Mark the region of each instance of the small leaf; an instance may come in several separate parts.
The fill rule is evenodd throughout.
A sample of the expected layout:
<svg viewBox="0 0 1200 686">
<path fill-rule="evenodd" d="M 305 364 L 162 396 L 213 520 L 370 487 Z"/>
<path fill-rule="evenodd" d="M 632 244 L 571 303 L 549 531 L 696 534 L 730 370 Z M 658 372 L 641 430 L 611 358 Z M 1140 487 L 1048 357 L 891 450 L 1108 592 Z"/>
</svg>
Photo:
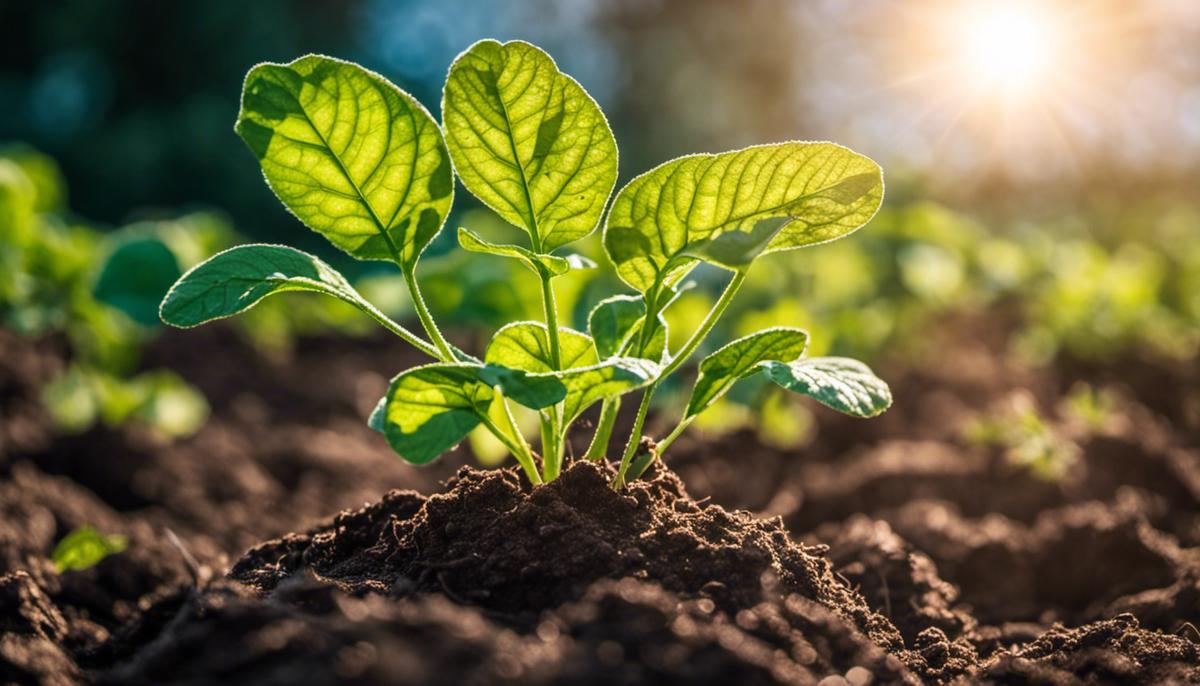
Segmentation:
<svg viewBox="0 0 1200 686">
<path fill-rule="evenodd" d="M 452 65 L 445 87 L 442 111 L 449 150 L 457 171 L 467 189 L 506 220 L 528 231 L 535 252 L 545 253 L 590 234 L 598 223 L 617 176 L 617 148 L 611 130 L 598 105 L 574 79 L 560 72 L 552 59 L 537 47 L 519 40 L 505 43 L 485 39 L 468 48 Z"/>
<path fill-rule="evenodd" d="M 484 362 L 532 373 L 547 373 L 555 371 L 551 358 L 546 325 L 540 322 L 525 321 L 511 323 L 503 327 L 493 336 L 484 357 Z M 559 327 L 560 356 L 562 367 L 566 369 L 596 365 L 599 361 L 594 351 L 591 338 L 585 334 L 566 327 Z"/>
<path fill-rule="evenodd" d="M 367 424 L 369 428 L 381 434 L 385 432 L 386 418 L 386 413 L 388 401 L 388 395 L 385 394 L 376 404 L 368 418 Z"/>
<path fill-rule="evenodd" d="M 831 143 L 792 142 L 752 147 L 727 153 L 689 156 L 672 160 L 634 179 L 617 194 L 605 225 L 604 244 L 622 279 L 642 293 L 682 277 L 700 258 L 728 268 L 741 268 L 759 255 L 826 242 L 849 234 L 867 222 L 879 207 L 883 195 L 882 170 L 868 158 Z"/>
<path fill-rule="evenodd" d="M 570 259 L 556 255 L 534 253 L 530 249 L 512 245 L 503 245 L 486 241 L 472 231 L 459 227 L 458 232 L 458 243 L 464 251 L 497 255 L 518 259 L 538 276 L 544 270 L 547 276 L 561 276 L 573 269 L 587 269 L 587 267 L 575 266 Z M 572 258 L 577 258 L 581 255 L 571 255 Z"/>
<path fill-rule="evenodd" d="M 699 372 L 685 416 L 689 418 L 697 415 L 726 393 L 735 382 L 756 372 L 768 361 L 789 362 L 796 360 L 802 355 L 807 345 L 808 337 L 806 332 L 800 329 L 779 327 L 758 332 L 731 342 L 704 358 L 699 365 Z"/>
<path fill-rule="evenodd" d="M 868 366 L 856 360 L 838 357 L 819 357 L 804 359 L 790 363 L 778 362 L 768 362 L 763 365 L 769 378 L 783 388 L 809 396 L 831 408 L 856 417 L 871 417 L 879 415 L 891 405 L 892 400 L 891 391 L 887 384 L 876 376 Z"/>
<path fill-rule="evenodd" d="M 122 311 L 140 324 L 150 326 L 159 325 L 158 307 L 164 296 L 181 274 L 178 260 L 165 243 L 153 236 L 138 236 L 120 242 L 105 261 L 94 288 L 95 298 Z"/>
<path fill-rule="evenodd" d="M 305 225 L 329 239 L 334 245 L 359 259 L 394 260 L 411 269 L 422 251 L 440 230 L 452 203 L 453 177 L 448 151 L 437 124 L 421 104 L 381 76 L 359 66 L 324 56 L 308 55 L 287 64 L 260 64 L 248 73 L 243 88 L 241 109 L 235 129 L 260 161 L 267 182 L 278 197 Z"/>
<path fill-rule="evenodd" d="M 530 384 L 546 384 L 537 390 L 552 388 L 551 381 L 564 387 L 565 394 L 561 399 L 564 409 L 564 422 L 568 423 L 598 400 L 633 390 L 652 382 L 660 369 L 658 365 L 645 360 L 618 357 L 600 361 L 591 338 L 585 334 L 560 326 L 560 354 L 564 369 L 556 372 L 551 363 L 545 324 L 538 322 L 517 322 L 499 329 L 489 346 L 484 358 L 488 365 L 516 371 L 508 376 L 489 371 L 489 378 L 496 380 L 507 395 L 523 405 L 537 409 L 554 403 L 531 404 L 512 392 L 511 383 L 517 384 L 517 394 L 534 396 L 534 392 L 527 388 Z M 534 397 L 539 403 L 545 397 Z"/>
<path fill-rule="evenodd" d="M 51 557 L 58 572 L 88 569 L 110 555 L 124 551 L 128 546 L 128 539 L 121 535 L 102 535 L 93 527 L 85 525 L 71 532 L 56 545 Z"/>
<path fill-rule="evenodd" d="M 505 396 L 520 404 L 533 409 L 542 409 L 558 403 L 565 398 L 567 390 L 563 383 L 555 376 L 544 374 L 532 374 L 522 370 L 489 364 L 479 370 L 479 379 L 492 386 L 500 386 Z"/>
<path fill-rule="evenodd" d="M 563 404 L 564 423 L 570 423 L 593 404 L 603 399 L 617 396 L 645 386 L 654 381 L 661 372 L 661 365 L 645 359 L 617 357 L 608 359 L 595 366 L 569 370 L 556 374 L 566 387 L 567 394 Z"/>
<path fill-rule="evenodd" d="M 478 379 L 480 367 L 467 364 L 432 364 L 407 370 L 393 379 L 389 388 L 383 426 L 383 432 L 392 448 L 406 461 L 416 464 L 428 463 L 459 443 L 480 423 L 480 414 L 485 413 L 495 394 L 490 385 Z"/>
<path fill-rule="evenodd" d="M 235 247 L 217 254 L 188 271 L 171 288 L 162 302 L 160 313 L 162 321 L 173 326 L 187 328 L 240 313 L 250 308 L 269 295 L 289 291 L 308 291 L 325 293 L 371 313 L 376 309 L 358 294 L 340 273 L 314 256 L 286 246 L 252 244 Z"/>
<path fill-rule="evenodd" d="M 595 342 L 596 349 L 600 359 L 619 355 L 630 339 L 639 334 L 646 309 L 643 296 L 617 295 L 600 302 L 589 314 L 589 330 Z M 659 313 L 659 326 L 653 333 L 645 354 L 646 359 L 661 361 L 665 353 L 667 337 L 667 322 Z M 636 356 L 638 350 L 628 350 L 627 355 Z"/>
</svg>

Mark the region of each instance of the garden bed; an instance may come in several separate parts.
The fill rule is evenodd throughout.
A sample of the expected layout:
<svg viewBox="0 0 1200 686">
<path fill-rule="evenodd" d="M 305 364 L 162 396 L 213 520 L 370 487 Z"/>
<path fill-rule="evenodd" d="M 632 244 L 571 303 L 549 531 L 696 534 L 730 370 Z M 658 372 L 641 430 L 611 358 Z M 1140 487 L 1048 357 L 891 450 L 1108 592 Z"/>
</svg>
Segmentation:
<svg viewBox="0 0 1200 686">
<path fill-rule="evenodd" d="M 1115 377 L 1111 367 L 1062 360 L 1051 369 L 1030 369 L 1001 355 L 1001 336 L 982 335 L 979 322 L 950 319 L 940 324 L 937 360 L 881 364 L 897 402 L 883 418 L 861 423 L 821 410 L 813 444 L 797 452 L 765 448 L 746 430 L 719 439 L 683 438 L 672 451 L 669 465 L 619 495 L 606 487 L 610 472 L 579 463 L 550 485 L 532 490 L 516 470 L 479 472 L 462 448 L 428 469 L 405 465 L 362 420 L 387 384 L 377 370 L 410 367 L 413 353 L 385 340 L 304 339 L 286 362 L 263 360 L 224 326 L 167 336 L 147 353 L 146 366 L 173 368 L 207 394 L 214 416 L 193 438 L 171 443 L 131 426 L 58 437 L 37 405 L 38 388 L 65 365 L 65 345 L 0 334 L 0 628 L 0 682 L 53 683 L 814 683 L 832 675 L 851 683 L 1200 682 L 1200 455 L 1193 416 L 1195 368 L 1148 360 L 1121 366 L 1124 400 L 1103 425 L 1081 429 L 1056 409 L 1076 381 Z M 963 424 L 1020 395 L 1078 448 L 1077 458 L 1053 480 L 1012 462 L 1003 450 L 963 440 Z M 129 547 L 86 570 L 58 573 L 48 558 L 58 539 L 82 525 L 129 537 Z"/>
</svg>

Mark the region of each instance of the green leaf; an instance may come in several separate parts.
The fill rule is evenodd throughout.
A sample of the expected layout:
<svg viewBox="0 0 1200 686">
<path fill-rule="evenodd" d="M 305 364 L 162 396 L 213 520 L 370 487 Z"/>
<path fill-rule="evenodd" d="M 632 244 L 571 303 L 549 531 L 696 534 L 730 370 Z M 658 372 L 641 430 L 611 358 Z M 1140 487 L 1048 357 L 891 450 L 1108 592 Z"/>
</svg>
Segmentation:
<svg viewBox="0 0 1200 686">
<path fill-rule="evenodd" d="M 807 346 L 808 336 L 802 329 L 779 327 L 758 332 L 731 342 L 704 358 L 699 365 L 699 373 L 684 418 L 689 418 L 697 415 L 726 393 L 735 382 L 756 372 L 768 361 L 789 362 L 799 359 Z"/>
<path fill-rule="evenodd" d="M 382 77 L 359 66 L 328 57 L 309 55 L 287 64 L 259 64 L 248 73 L 243 89 L 241 109 L 235 129 L 260 161 L 267 182 L 278 197 L 304 224 L 328 238 L 334 245 L 359 259 L 394 260 L 409 269 L 441 228 L 453 200 L 453 175 L 446 146 L 436 122 L 420 103 Z"/>
<path fill-rule="evenodd" d="M 498 365 L 531 373 L 547 373 L 556 371 L 552 365 L 546 325 L 540 322 L 525 321 L 511 323 L 499 329 L 490 342 L 484 357 L 485 363 Z M 564 369 L 594 365 L 598 363 L 591 338 L 585 334 L 566 327 L 559 327 L 560 358 Z"/>
<path fill-rule="evenodd" d="M 235 247 L 217 254 L 188 271 L 171 288 L 163 300 L 160 310 L 161 320 L 173 326 L 188 328 L 245 311 L 269 295 L 289 291 L 308 291 L 326 293 L 371 313 L 376 309 L 358 294 L 340 273 L 313 255 L 285 246 L 257 244 Z"/>
<path fill-rule="evenodd" d="M 646 310 L 645 301 L 642 296 L 616 295 L 602 301 L 589 313 L 589 330 L 600 358 L 607 358 L 621 353 L 630 339 L 639 334 Z M 668 329 L 666 321 L 660 312 L 658 327 L 653 333 L 645 354 L 646 359 L 661 361 L 665 353 Z M 639 351 L 628 350 L 628 355 L 635 356 Z"/>
<path fill-rule="evenodd" d="M 124 551 L 128 546 L 128 539 L 121 535 L 102 535 L 92 527 L 85 525 L 71 532 L 57 544 L 51 556 L 53 563 L 59 573 L 70 570 L 83 570 L 91 567 L 110 555 Z"/>
<path fill-rule="evenodd" d="M 767 375 L 772 381 L 786 389 L 807 395 L 836 410 L 856 417 L 871 417 L 879 415 L 892 404 L 891 391 L 887 384 L 876 376 L 868 366 L 856 360 L 838 357 L 816 357 L 788 363 L 780 362 L 768 362 L 764 364 Z"/>
<path fill-rule="evenodd" d="M 153 236 L 139 236 L 120 242 L 105 261 L 94 288 L 95 298 L 122 311 L 140 324 L 151 326 L 159 324 L 158 306 L 165 295 L 181 274 L 178 260 L 165 243 Z"/>
<path fill-rule="evenodd" d="M 442 111 L 449 150 L 457 171 L 467 189 L 506 220 L 529 232 L 534 252 L 545 253 L 590 234 L 596 227 L 617 176 L 617 147 L 609 126 L 598 105 L 574 79 L 560 72 L 552 59 L 537 47 L 521 41 L 503 43 L 484 39 L 469 48 L 453 62 L 445 87 Z"/>
<path fill-rule="evenodd" d="M 533 404 L 518 396 L 520 394 L 541 401 L 546 396 L 536 396 L 541 392 L 548 394 L 552 381 L 563 389 L 564 395 L 554 402 L 563 401 L 564 422 L 568 423 L 598 400 L 633 390 L 652 382 L 660 370 L 658 365 L 646 360 L 617 357 L 600 361 L 592 340 L 589 336 L 565 327 L 560 327 L 560 354 L 564 369 L 556 372 L 551 365 L 546 325 L 530 321 L 510 324 L 499 330 L 489 345 L 485 358 L 488 368 L 506 368 L 512 373 L 505 375 L 487 371 L 487 379 L 496 381 L 508 396 L 528 407 L 539 409 L 554 403 Z M 526 387 L 532 384 L 540 384 L 536 392 Z"/>
<path fill-rule="evenodd" d="M 594 403 L 606 398 L 617 396 L 643 387 L 654 381 L 661 372 L 662 366 L 649 360 L 625 357 L 614 357 L 606 360 L 595 366 L 568 370 L 556 374 L 566 387 L 567 391 L 563 406 L 564 423 L 569 424 Z"/>
<path fill-rule="evenodd" d="M 393 379 L 389 388 L 383 420 L 383 432 L 392 448 L 406 461 L 416 464 L 428 463 L 459 443 L 477 426 L 495 395 L 491 386 L 478 378 L 480 367 L 468 364 L 432 364 L 407 370 Z"/>
<path fill-rule="evenodd" d="M 487 365 L 479 370 L 479 379 L 492 386 L 499 386 L 503 391 L 504 395 L 525 406 L 534 409 L 541 409 L 556 404 L 564 399 L 567 391 L 563 383 L 553 375 L 545 374 L 532 374 L 519 369 L 514 369 L 498 365 Z"/>
<path fill-rule="evenodd" d="M 535 253 L 521 246 L 509 244 L 497 244 L 486 241 L 468 229 L 459 227 L 458 236 L 460 246 L 467 251 L 496 255 L 518 259 L 536 274 L 545 274 L 552 277 L 562 275 L 573 269 L 589 269 L 597 267 L 595 262 L 581 255 L 573 254 L 562 256 Z"/>
<path fill-rule="evenodd" d="M 604 234 L 605 248 L 624 282 L 644 293 L 659 284 L 672 284 L 701 259 L 732 269 L 742 268 L 758 255 L 827 242 L 849 234 L 867 222 L 879 208 L 883 193 L 882 171 L 872 160 L 833 143 L 787 142 L 716 154 L 693 155 L 672 160 L 634 179 L 618 193 L 608 216 Z"/>
</svg>

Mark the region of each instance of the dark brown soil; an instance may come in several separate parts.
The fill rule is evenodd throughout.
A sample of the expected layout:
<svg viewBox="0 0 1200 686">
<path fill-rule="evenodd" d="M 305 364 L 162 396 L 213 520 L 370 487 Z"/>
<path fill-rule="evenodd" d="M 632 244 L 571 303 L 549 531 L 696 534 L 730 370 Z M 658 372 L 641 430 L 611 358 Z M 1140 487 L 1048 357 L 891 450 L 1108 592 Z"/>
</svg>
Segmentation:
<svg viewBox="0 0 1200 686">
<path fill-rule="evenodd" d="M 817 433 L 810 447 L 793 452 L 766 449 L 745 432 L 715 440 L 680 439 L 669 465 L 620 495 L 609 490 L 604 467 L 576 464 L 553 484 L 532 490 L 515 472 L 458 469 L 469 457 L 458 450 L 429 469 L 406 467 L 362 422 L 392 372 L 415 362 L 410 353 L 386 340 L 303 339 L 288 358 L 266 360 L 222 326 L 170 335 L 148 352 L 145 366 L 173 368 L 204 390 L 214 409 L 212 420 L 192 438 L 170 442 L 135 426 L 58 436 L 37 401 L 40 387 L 66 364 L 66 346 L 0 334 L 0 683 L 569 684 L 1200 683 L 1200 451 L 1190 403 L 1200 403 L 1196 368 L 1155 359 L 1108 366 L 1062 360 L 1054 368 L 1033 370 L 1003 355 L 1002 325 L 952 317 L 939 328 L 928 359 L 882 366 L 897 395 L 894 408 L 877 421 L 857 422 L 817 410 Z M 1019 395 L 1079 450 L 1060 478 L 1048 479 L 1012 462 L 1001 449 L 964 440 L 965 423 L 1011 403 Z M 129 537 L 130 547 L 87 570 L 58 573 L 48 559 L 57 540 L 82 524 Z M 1104 426 L 1080 427 L 1060 403 L 1079 380 L 1115 385 L 1123 403 Z"/>
</svg>

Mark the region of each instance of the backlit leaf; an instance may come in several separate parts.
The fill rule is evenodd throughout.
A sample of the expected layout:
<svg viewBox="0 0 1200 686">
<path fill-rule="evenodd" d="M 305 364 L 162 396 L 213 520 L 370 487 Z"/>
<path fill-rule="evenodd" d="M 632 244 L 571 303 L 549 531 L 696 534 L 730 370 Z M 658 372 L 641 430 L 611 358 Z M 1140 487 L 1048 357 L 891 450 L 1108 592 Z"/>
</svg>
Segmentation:
<svg viewBox="0 0 1200 686">
<path fill-rule="evenodd" d="M 704 358 L 699 365 L 699 372 L 685 416 L 690 417 L 697 415 L 726 393 L 735 382 L 757 372 L 766 361 L 789 362 L 800 358 L 806 348 L 808 337 L 806 332 L 800 329 L 779 327 L 758 332 L 731 342 Z"/>
<path fill-rule="evenodd" d="M 383 421 L 383 432 L 392 448 L 406 461 L 417 464 L 428 463 L 459 443 L 481 422 L 480 415 L 486 412 L 495 395 L 491 386 L 478 378 L 479 366 L 466 364 L 432 364 L 407 370 L 394 378 L 389 387 Z"/>
<path fill-rule="evenodd" d="M 620 354 L 628 346 L 624 353 L 634 357 L 640 351 L 633 349 L 637 342 L 628 342 L 640 333 L 646 309 L 645 300 L 640 296 L 616 295 L 602 301 L 589 313 L 589 329 L 600 357 L 605 358 Z M 661 361 L 665 351 L 668 331 L 666 320 L 659 314 L 659 325 L 653 333 L 644 355 L 646 359 Z"/>
<path fill-rule="evenodd" d="M 445 87 L 442 111 L 449 150 L 457 171 L 467 189 L 506 220 L 529 232 L 534 252 L 545 253 L 590 234 L 597 225 L 617 175 L 617 148 L 609 126 L 598 105 L 574 79 L 560 72 L 552 59 L 537 47 L 519 40 L 506 43 L 483 39 L 469 48 L 453 62 Z"/>
<path fill-rule="evenodd" d="M 410 268 L 441 227 L 452 203 L 453 177 L 447 149 L 437 123 L 418 102 L 382 77 L 359 66 L 324 56 L 308 55 L 287 64 L 261 64 L 248 73 L 243 89 L 242 104 L 235 129 L 260 161 L 267 182 L 279 198 L 304 224 L 328 238 L 334 245 L 359 259 L 394 260 Z"/>
<path fill-rule="evenodd" d="M 71 532 L 56 545 L 51 557 L 58 572 L 83 570 L 93 566 L 109 555 L 124 551 L 128 546 L 128 539 L 121 535 L 102 535 L 95 528 L 85 525 Z"/>
<path fill-rule="evenodd" d="M 826 242 L 849 234 L 870 220 L 881 203 L 883 191 L 881 170 L 872 160 L 833 143 L 787 142 L 716 154 L 695 155 L 674 159 L 634 179 L 618 193 L 608 217 L 604 238 L 605 247 L 623 281 L 643 292 L 678 279 L 700 259 L 737 270 L 759 255 Z"/>
</svg>

